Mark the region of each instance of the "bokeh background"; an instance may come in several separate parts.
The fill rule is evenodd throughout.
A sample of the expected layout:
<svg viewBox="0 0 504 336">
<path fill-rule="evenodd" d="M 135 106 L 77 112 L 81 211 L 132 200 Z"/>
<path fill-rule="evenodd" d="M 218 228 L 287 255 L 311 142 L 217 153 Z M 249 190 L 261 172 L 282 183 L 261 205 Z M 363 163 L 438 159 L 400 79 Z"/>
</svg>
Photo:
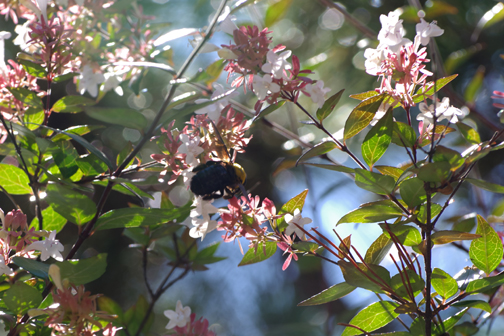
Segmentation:
<svg viewBox="0 0 504 336">
<path fill-rule="evenodd" d="M 336 323 L 349 321 L 359 309 L 376 300 L 374 293 L 358 290 L 336 302 L 314 307 L 296 307 L 299 302 L 343 280 L 339 268 L 315 258 L 302 257 L 283 272 L 281 268 L 284 259 L 279 251 L 266 262 L 237 268 L 242 256 L 238 244 L 220 244 L 218 255 L 228 257 L 224 261 L 210 265 L 207 271 L 192 273 L 169 290 L 155 306 L 154 334 L 162 336 L 167 320 L 161 312 L 174 308 L 177 300 L 191 307 L 193 312 L 208 319 L 218 335 L 254 336 L 259 335 L 339 335 L 344 329 Z M 417 7 L 425 9 L 427 21 L 436 20 L 445 33 L 436 42 L 445 74 L 460 74 L 440 96 L 448 95 L 457 107 L 471 109 L 471 114 L 463 121 L 478 129 L 483 139 L 488 139 L 496 128 L 502 127 L 490 97 L 493 90 L 504 90 L 504 21 L 504 4 L 491 0 L 403 1 L 394 0 L 351 0 L 337 3 L 376 36 L 380 28 L 379 16 L 400 8 L 408 38 L 414 39 Z M 378 45 L 376 39 L 368 37 L 337 10 L 329 9 L 324 1 L 288 0 L 264 0 L 245 7 L 236 13 L 237 25 L 254 25 L 272 30 L 273 44 L 283 44 L 300 58 L 302 68 L 314 70 L 312 78 L 323 80 L 333 93 L 345 88 L 345 93 L 336 110 L 326 122 L 326 127 L 334 133 L 341 130 L 348 115 L 357 102 L 347 95 L 371 90 L 378 85 L 377 79 L 364 72 L 364 49 Z M 246 152 L 238 155 L 237 161 L 244 166 L 248 174 L 248 188 L 255 194 L 273 199 L 277 207 L 308 187 L 309 192 L 303 213 L 328 236 L 336 239 L 332 231 L 340 217 L 372 198 L 344 174 L 306 166 L 291 167 L 303 150 L 298 143 L 279 134 L 259 120 L 250 130 L 253 138 Z M 98 252 L 109 252 L 107 272 L 101 279 L 86 286 L 90 291 L 111 297 L 127 309 L 142 295 L 147 295 L 141 270 L 141 253 L 119 229 L 95 235 L 87 241 L 81 256 Z M 182 28 L 202 29 L 207 26 L 221 1 L 215 0 L 135 0 L 147 15 L 156 16 L 151 24 L 165 24 L 165 33 Z M 137 80 L 121 84 L 125 94 L 120 98 L 113 90 L 100 103 L 107 106 L 129 106 L 152 118 L 167 92 L 171 77 L 161 70 L 149 69 Z M 441 227 L 451 228 L 450 217 L 474 212 L 484 215 L 502 215 L 500 196 L 464 185 L 445 215 Z M 301 122 L 308 119 L 292 105 L 287 104 L 265 118 L 282 126 L 308 142 L 317 143 L 325 136 L 313 127 Z M 91 134 L 88 138 L 112 157 L 139 139 L 138 134 L 122 127 L 109 125 L 106 129 Z M 442 268 L 453 276 L 471 263 L 466 253 L 453 246 L 443 246 L 434 250 L 434 266 Z M 355 225 L 348 224 L 336 227 L 342 237 L 352 234 L 352 243 L 363 253 L 382 231 L 374 224 Z M 178 69 L 192 50 L 186 35 L 161 46 L 157 60 Z M 481 161 L 474 174 L 493 183 L 504 184 L 503 154 L 493 152 Z M 52 114 L 49 126 L 64 128 L 76 124 L 97 123 L 82 114 Z M 187 200 L 190 196 L 178 185 L 169 187 L 165 182 L 145 186 L 146 191 L 155 192 L 156 201 L 150 201 L 152 206 L 158 206 L 162 191 Z M 149 277 L 154 283 L 168 272 L 167 260 L 161 255 L 152 255 L 149 261 Z M 191 77 L 218 59 L 217 52 L 199 55 L 187 75 Z M 406 154 L 395 146 L 381 159 L 380 164 L 397 165 L 407 160 Z M 59 97 L 77 92 L 72 81 L 56 85 L 53 89 L 54 101 Z M 123 207 L 125 202 L 139 202 L 116 193 L 107 204 L 108 209 Z M 79 229 L 67 226 L 61 234 L 61 240 L 69 247 Z M 249 92 L 238 97 L 237 102 L 251 109 L 255 103 L 255 96 Z M 219 31 L 209 41 L 217 45 L 231 43 L 231 37 Z M 447 143 L 461 151 L 469 146 L 460 138 L 447 136 Z M 500 317 L 495 317 L 490 335 L 503 335 L 504 327 Z M 205 238 L 201 247 L 221 241 L 221 232 L 214 231 Z M 340 163 L 355 167 L 343 154 L 332 151 L 329 156 Z M 363 134 L 350 141 L 351 149 L 359 156 Z M 14 58 L 18 50 L 11 40 L 7 42 L 6 59 Z M 300 101 L 309 111 L 315 112 L 316 108 L 309 98 L 302 97 Z M 157 147 L 150 143 L 141 153 L 146 160 Z M 14 31 L 13 23 L 1 21 L 1 30 Z M 397 120 L 405 120 L 398 109 L 394 115 Z M 224 73 L 218 82 L 228 87 Z M 180 94 L 194 88 L 180 87 Z M 502 223 L 495 222 L 496 230 L 502 230 Z M 487 333 L 488 321 L 479 334 Z M 394 272 L 388 260 L 384 265 Z M 221 199 L 216 205 L 226 206 Z M 179 120 L 179 129 L 185 120 Z M 388 330 L 399 327 L 392 324 Z"/>
</svg>

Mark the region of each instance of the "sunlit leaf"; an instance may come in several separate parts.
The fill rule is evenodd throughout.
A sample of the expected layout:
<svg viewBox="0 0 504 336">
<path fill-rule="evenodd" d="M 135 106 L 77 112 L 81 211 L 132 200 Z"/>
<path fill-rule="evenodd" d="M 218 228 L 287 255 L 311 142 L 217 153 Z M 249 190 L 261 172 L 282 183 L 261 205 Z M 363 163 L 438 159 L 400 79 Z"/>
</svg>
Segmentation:
<svg viewBox="0 0 504 336">
<path fill-rule="evenodd" d="M 451 297 L 457 293 L 458 289 L 457 281 L 450 276 L 449 274 L 438 268 L 434 268 L 432 272 L 432 286 L 437 293 L 442 297 L 446 299 Z"/>
<path fill-rule="evenodd" d="M 2 300 L 10 311 L 11 311 L 18 315 L 21 315 L 25 313 L 30 309 L 37 308 L 42 301 L 42 296 L 40 292 L 35 288 L 21 281 L 16 281 L 9 289 L 4 292 Z"/>
<path fill-rule="evenodd" d="M 299 303 L 298 306 L 309 306 L 318 305 L 326 303 L 337 300 L 345 296 L 353 291 L 356 287 L 350 285 L 344 282 L 332 286 L 317 294 L 311 297 L 310 298 Z"/>
<path fill-rule="evenodd" d="M 83 96 L 66 96 L 60 99 L 52 106 L 51 110 L 55 112 L 66 113 L 77 113 L 83 111 L 85 107 L 95 105 L 96 101 Z"/>
<path fill-rule="evenodd" d="M 65 186 L 54 184 L 49 184 L 46 189 L 47 194 L 46 201 L 53 207 L 54 211 L 69 221 L 78 225 L 82 225 L 88 222 L 94 217 L 96 210 L 96 205 L 90 198 Z"/>
<path fill-rule="evenodd" d="M 375 264 L 380 264 L 383 259 L 387 256 L 389 251 L 393 244 L 392 240 L 385 234 L 381 234 L 370 246 L 367 251 L 364 259 L 366 263 Z"/>
<path fill-rule="evenodd" d="M 447 180 L 450 174 L 450 170 L 451 166 L 449 162 L 443 161 L 438 162 L 434 162 L 425 164 L 419 168 L 418 173 L 418 178 L 425 182 L 443 182 Z"/>
<path fill-rule="evenodd" d="M 476 130 L 469 126 L 461 122 L 458 122 L 457 125 L 458 128 L 463 137 L 470 143 L 473 144 L 477 144 L 481 143 L 480 135 L 479 134 Z"/>
<path fill-rule="evenodd" d="M 418 178 L 413 178 L 405 180 L 401 183 L 400 188 L 400 193 L 403 200 L 410 208 L 414 208 L 414 207 L 423 203 L 426 199 L 426 192 L 424 188 L 424 182 Z"/>
<path fill-rule="evenodd" d="M 155 226 L 173 221 L 176 222 L 180 222 L 188 217 L 191 207 L 189 204 L 182 207 L 171 209 L 152 209 L 135 207 L 133 208 L 124 208 L 111 210 L 100 216 L 96 224 L 96 230 L 103 230 L 117 228 L 146 227 L 149 226 Z"/>
<path fill-rule="evenodd" d="M 9 194 L 18 195 L 28 194 L 33 191 L 29 185 L 30 182 L 28 177 L 22 169 L 12 165 L 4 164 L 0 164 L 0 184 Z"/>
<path fill-rule="evenodd" d="M 426 86 L 420 88 L 417 92 L 413 97 L 413 101 L 416 103 L 422 102 L 425 99 L 431 96 L 435 93 L 434 89 L 435 87 L 436 93 L 453 80 L 459 75 L 455 74 L 453 75 L 437 79 L 435 83 L 431 82 L 427 83 Z M 426 91 L 425 88 L 429 88 Z"/>
<path fill-rule="evenodd" d="M 454 327 L 455 325 L 462 317 L 468 310 L 470 308 L 466 308 L 461 311 L 451 316 L 446 319 L 438 326 L 434 326 L 433 335 L 437 336 L 441 336 Z"/>
<path fill-rule="evenodd" d="M 350 324 L 358 327 L 367 332 L 371 332 L 388 324 L 394 320 L 399 314 L 394 311 L 399 305 L 397 303 L 389 301 L 380 301 L 372 304 L 360 311 L 349 323 Z M 346 327 L 341 336 L 350 336 L 363 334 L 360 330 L 350 327 Z"/>
<path fill-rule="evenodd" d="M 479 215 L 477 217 L 478 225 L 475 233 L 482 237 L 472 241 L 469 250 L 469 257 L 476 267 L 488 274 L 490 274 L 500 263 L 503 257 L 504 251 L 501 240 L 499 236 L 492 227 L 488 224 L 484 218 Z"/>
<path fill-rule="evenodd" d="M 371 169 L 376 162 L 383 156 L 390 144 L 393 130 L 393 121 L 392 108 L 389 108 L 385 115 L 375 124 L 367 134 L 362 144 L 362 156 Z"/>
<path fill-rule="evenodd" d="M 481 180 L 471 178 L 467 178 L 464 180 L 482 189 L 490 191 L 496 193 L 500 193 L 500 194 L 504 193 L 504 186 L 488 182 Z"/>
<path fill-rule="evenodd" d="M 356 135 L 369 125 L 382 103 L 388 97 L 385 93 L 380 95 L 371 97 L 363 101 L 356 106 L 350 114 L 348 118 L 345 123 L 344 132 L 344 141 Z"/>
<path fill-rule="evenodd" d="M 500 274 L 496 276 L 488 277 L 481 279 L 477 279 L 469 282 L 464 290 L 468 293 L 472 293 L 472 294 L 485 292 L 502 284 L 504 284 L 504 273 L 500 273 Z"/>
<path fill-rule="evenodd" d="M 396 218 L 402 216 L 402 211 L 396 204 L 389 200 L 380 201 L 369 203 L 363 205 L 359 208 L 350 212 L 344 216 L 338 221 L 337 225 L 344 223 L 373 223 L 385 220 Z"/>
<path fill-rule="evenodd" d="M 464 300 L 462 301 L 456 302 L 451 305 L 453 307 L 468 307 L 473 308 L 480 309 L 489 313 L 491 313 L 492 309 L 489 303 L 485 301 L 481 300 Z"/>
<path fill-rule="evenodd" d="M 283 18 L 286 14 L 290 6 L 291 6 L 292 0 L 281 0 L 274 3 L 267 8 L 266 12 L 265 21 L 265 25 L 266 27 L 270 27 Z"/>
<path fill-rule="evenodd" d="M 406 124 L 401 122 L 395 121 L 394 123 L 392 137 L 392 142 L 397 145 L 402 147 L 406 146 L 407 147 L 411 147 L 415 144 L 416 140 L 416 134 L 414 129 L 410 126 Z"/>
<path fill-rule="evenodd" d="M 447 244 L 456 241 L 468 240 L 472 240 L 482 237 L 478 234 L 474 234 L 463 232 L 447 230 L 443 230 L 441 231 L 437 231 L 432 234 L 431 238 L 434 244 Z"/>
<path fill-rule="evenodd" d="M 298 160 L 297 159 L 296 165 L 309 159 L 313 157 L 319 156 L 323 154 L 325 154 L 333 150 L 334 149 L 338 148 L 338 146 L 335 142 L 331 141 L 325 141 L 316 145 L 308 150 L 302 154 Z"/>
<path fill-rule="evenodd" d="M 393 190 L 395 185 L 395 181 L 393 177 L 372 172 L 362 169 L 355 169 L 356 174 L 355 177 L 355 181 L 356 185 L 363 189 L 382 195 L 386 195 L 391 194 Z"/>
<path fill-rule="evenodd" d="M 43 226 L 43 230 L 51 231 L 55 230 L 58 232 L 60 232 L 68 221 L 65 218 L 53 210 L 52 205 L 42 210 Z M 34 227 L 37 231 L 39 228 L 39 221 L 37 217 L 34 217 L 29 227 Z"/>
<path fill-rule="evenodd" d="M 269 258 L 274 255 L 277 249 L 277 242 L 270 242 L 268 241 L 258 245 L 257 253 L 254 248 L 250 248 L 245 254 L 238 266 L 248 265 L 260 262 L 265 260 Z"/>
<path fill-rule="evenodd" d="M 333 111 L 335 107 L 338 103 L 344 90 L 344 89 L 340 90 L 340 91 L 333 95 L 325 101 L 322 107 L 318 109 L 316 113 L 317 119 L 321 122 L 329 116 Z"/>
</svg>

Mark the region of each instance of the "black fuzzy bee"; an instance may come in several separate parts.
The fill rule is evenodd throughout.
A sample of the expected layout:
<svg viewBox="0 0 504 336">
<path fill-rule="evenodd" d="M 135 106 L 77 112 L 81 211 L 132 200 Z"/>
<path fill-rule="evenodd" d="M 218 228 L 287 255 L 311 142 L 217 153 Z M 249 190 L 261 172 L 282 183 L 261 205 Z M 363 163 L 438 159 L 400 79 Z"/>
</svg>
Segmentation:
<svg viewBox="0 0 504 336">
<path fill-rule="evenodd" d="M 214 133 L 218 139 L 218 155 L 221 160 L 209 161 L 194 168 L 195 175 L 191 178 L 190 187 L 191 191 L 196 195 L 201 196 L 204 200 L 215 199 L 222 197 L 226 199 L 231 199 L 240 189 L 247 198 L 246 192 L 243 186 L 246 180 L 246 171 L 231 159 L 235 156 L 228 152 L 227 148 L 214 123 L 211 123 Z"/>
</svg>

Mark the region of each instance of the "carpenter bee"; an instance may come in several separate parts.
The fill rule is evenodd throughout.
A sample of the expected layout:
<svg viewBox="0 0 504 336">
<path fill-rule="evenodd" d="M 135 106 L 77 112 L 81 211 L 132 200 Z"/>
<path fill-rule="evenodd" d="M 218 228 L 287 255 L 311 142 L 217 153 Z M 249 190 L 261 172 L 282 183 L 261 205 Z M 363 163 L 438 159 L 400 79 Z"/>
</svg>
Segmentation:
<svg viewBox="0 0 504 336">
<path fill-rule="evenodd" d="M 190 184 L 191 191 L 196 195 L 201 196 L 204 200 L 215 199 L 222 197 L 226 199 L 231 199 L 240 189 L 247 198 L 247 194 L 243 185 L 246 180 L 246 172 L 240 165 L 234 162 L 234 151 L 230 154 L 223 140 L 214 123 L 210 121 L 215 134 L 218 138 L 217 153 L 221 160 L 215 161 L 211 161 L 201 164 L 194 168 L 193 172 L 196 173 L 192 178 Z"/>
</svg>

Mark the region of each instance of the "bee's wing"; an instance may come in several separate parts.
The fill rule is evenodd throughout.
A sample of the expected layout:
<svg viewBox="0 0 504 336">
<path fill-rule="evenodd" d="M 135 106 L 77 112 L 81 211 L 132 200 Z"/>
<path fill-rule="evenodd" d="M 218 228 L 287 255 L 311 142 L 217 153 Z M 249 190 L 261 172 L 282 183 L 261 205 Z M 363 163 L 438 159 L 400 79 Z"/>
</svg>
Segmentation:
<svg viewBox="0 0 504 336">
<path fill-rule="evenodd" d="M 210 133 L 213 133 L 217 138 L 216 144 L 215 147 L 219 158 L 231 163 L 233 162 L 233 158 L 231 154 L 230 154 L 224 141 L 214 122 L 210 119 L 209 120 L 212 130 L 209 129 Z"/>
</svg>

